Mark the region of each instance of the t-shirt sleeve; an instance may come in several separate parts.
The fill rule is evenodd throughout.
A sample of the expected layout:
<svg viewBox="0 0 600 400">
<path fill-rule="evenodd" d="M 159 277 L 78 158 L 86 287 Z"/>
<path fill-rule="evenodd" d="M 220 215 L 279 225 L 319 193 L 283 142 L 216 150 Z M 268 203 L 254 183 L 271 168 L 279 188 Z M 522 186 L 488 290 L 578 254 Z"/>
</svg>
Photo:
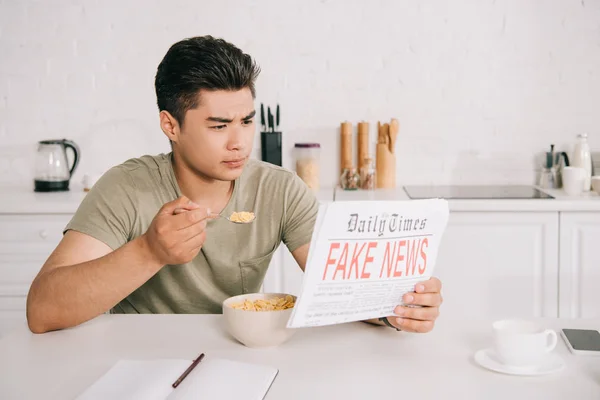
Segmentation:
<svg viewBox="0 0 600 400">
<path fill-rule="evenodd" d="M 118 166 L 110 169 L 96 182 L 84 198 L 73 217 L 64 229 L 65 234 L 68 230 L 77 231 L 98 239 L 108 245 L 111 249 L 115 250 L 129 241 L 136 217 L 136 192 L 134 182 L 126 170 Z"/>
<path fill-rule="evenodd" d="M 310 243 L 318 211 L 319 204 L 313 192 L 295 173 L 286 188 L 283 232 L 282 239 L 288 248 L 291 253 L 304 244 Z"/>
</svg>

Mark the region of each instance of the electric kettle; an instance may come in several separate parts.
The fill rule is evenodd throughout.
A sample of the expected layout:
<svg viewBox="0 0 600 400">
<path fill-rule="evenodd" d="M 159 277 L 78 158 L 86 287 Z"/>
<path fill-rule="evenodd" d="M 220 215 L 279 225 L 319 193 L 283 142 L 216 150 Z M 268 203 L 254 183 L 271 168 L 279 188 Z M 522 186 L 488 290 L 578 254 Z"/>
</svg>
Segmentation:
<svg viewBox="0 0 600 400">
<path fill-rule="evenodd" d="M 78 164 L 80 152 L 78 146 L 72 141 L 64 139 L 60 140 L 45 140 L 38 142 L 38 146 L 35 163 L 35 175 L 34 180 L 36 193 L 37 192 L 68 191 L 70 179 Z M 66 149 L 71 149 L 73 152 L 73 164 L 69 166 Z"/>
</svg>

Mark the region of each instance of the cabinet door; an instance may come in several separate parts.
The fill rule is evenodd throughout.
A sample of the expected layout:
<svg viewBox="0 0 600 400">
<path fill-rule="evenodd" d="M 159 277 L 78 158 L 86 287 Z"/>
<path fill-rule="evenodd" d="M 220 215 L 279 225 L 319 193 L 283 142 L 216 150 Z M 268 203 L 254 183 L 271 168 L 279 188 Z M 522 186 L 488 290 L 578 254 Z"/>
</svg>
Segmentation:
<svg viewBox="0 0 600 400">
<path fill-rule="evenodd" d="M 62 238 L 62 232 L 72 215 L 0 215 L 0 337 L 18 323 L 25 321 L 25 309 L 26 297 L 31 283 L 47 258 Z"/>
<path fill-rule="evenodd" d="M 573 318 L 600 318 L 600 212 L 561 212 L 560 217 L 560 280 L 559 287 L 560 309 L 559 313 L 560 317 Z"/>
<path fill-rule="evenodd" d="M 304 274 L 298 265 L 293 256 L 286 246 L 282 243 L 274 255 L 264 281 L 262 291 L 271 293 L 275 292 L 299 295 Z"/>
<path fill-rule="evenodd" d="M 442 292 L 444 300 L 441 310 L 443 318 L 461 317 L 488 318 L 536 317 L 541 316 L 554 317 L 558 315 L 557 283 L 558 279 L 558 213 L 480 212 L 451 212 L 449 222 L 441 242 L 435 273 L 443 282 Z"/>
</svg>

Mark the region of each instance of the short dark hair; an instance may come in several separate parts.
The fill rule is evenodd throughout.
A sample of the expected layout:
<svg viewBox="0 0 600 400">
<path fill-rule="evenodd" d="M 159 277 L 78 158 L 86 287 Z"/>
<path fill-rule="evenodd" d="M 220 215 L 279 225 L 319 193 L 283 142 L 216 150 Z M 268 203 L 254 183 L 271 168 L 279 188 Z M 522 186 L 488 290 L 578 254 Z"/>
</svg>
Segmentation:
<svg viewBox="0 0 600 400">
<path fill-rule="evenodd" d="M 260 68 L 251 57 L 229 42 L 209 36 L 187 38 L 172 45 L 167 52 L 158 67 L 155 79 L 155 89 L 159 111 L 166 110 L 182 125 L 186 111 L 198 107 L 198 94 L 201 89 L 212 91 L 221 90 L 236 91 L 246 88 L 250 89 L 253 97 L 255 97 L 255 81 L 260 72 Z"/>
</svg>

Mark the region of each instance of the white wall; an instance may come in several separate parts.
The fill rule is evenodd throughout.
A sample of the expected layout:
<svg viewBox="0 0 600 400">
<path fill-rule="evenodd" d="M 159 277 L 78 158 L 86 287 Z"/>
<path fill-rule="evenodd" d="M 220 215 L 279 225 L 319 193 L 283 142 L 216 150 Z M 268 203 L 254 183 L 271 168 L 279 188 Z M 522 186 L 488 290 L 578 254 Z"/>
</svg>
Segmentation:
<svg viewBox="0 0 600 400">
<path fill-rule="evenodd" d="M 324 146 L 322 184 L 333 185 L 338 177 L 338 129 L 341 121 L 371 121 L 373 142 L 376 122 L 398 117 L 401 125 L 398 141 L 398 179 L 400 183 L 534 183 L 534 155 L 549 148 L 550 142 L 565 150 L 577 133 L 588 131 L 593 148 L 600 150 L 600 0 L 530 0 L 276 1 L 27 1 L 0 0 L 0 183 L 29 183 L 33 175 L 33 158 L 36 140 L 63 137 L 74 139 L 83 150 L 83 159 L 76 180 L 86 171 L 102 170 L 131 156 L 169 150 L 158 126 L 153 80 L 157 65 L 171 43 L 186 37 L 207 34 L 223 37 L 255 56 L 263 70 L 258 82 L 258 102 L 281 103 L 286 157 L 296 141 L 319 141 Z M 285 166 L 293 167 L 289 156 Z"/>
</svg>

